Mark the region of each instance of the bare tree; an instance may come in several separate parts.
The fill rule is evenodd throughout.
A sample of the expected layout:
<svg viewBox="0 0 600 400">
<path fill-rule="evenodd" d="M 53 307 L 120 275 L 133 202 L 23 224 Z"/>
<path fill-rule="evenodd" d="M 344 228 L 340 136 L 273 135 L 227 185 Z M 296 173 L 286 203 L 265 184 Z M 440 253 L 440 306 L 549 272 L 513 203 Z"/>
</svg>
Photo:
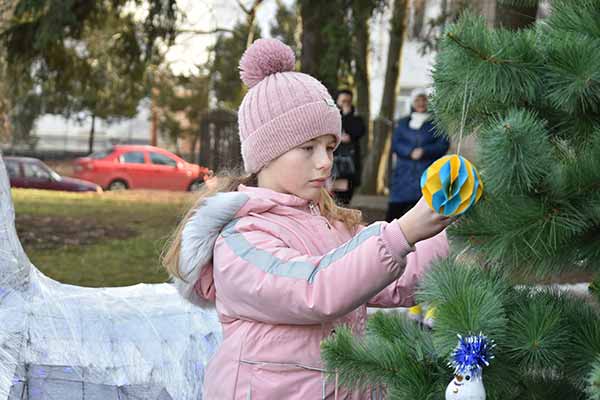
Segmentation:
<svg viewBox="0 0 600 400">
<path fill-rule="evenodd" d="M 357 97 L 356 105 L 357 113 L 362 116 L 367 123 L 370 119 L 370 98 L 368 68 L 368 59 L 370 32 L 369 22 L 375 10 L 380 4 L 376 1 L 353 0 L 352 7 L 352 28 L 353 38 L 352 55 L 355 65 L 355 77 Z M 367 149 L 366 145 L 362 148 Z M 367 134 L 364 138 L 367 139 Z"/>
<path fill-rule="evenodd" d="M 427 0 L 412 0 L 412 6 L 411 27 L 410 38 L 419 38 L 423 30 L 425 23 L 425 12 L 427 8 Z"/>
<path fill-rule="evenodd" d="M 394 0 L 393 5 L 392 14 L 390 18 L 390 39 L 388 47 L 387 60 L 383 92 L 380 112 L 373 124 L 373 142 L 372 147 L 366 158 L 363 172 L 362 189 L 363 193 L 374 194 L 377 192 L 377 181 L 380 163 L 385 161 L 384 152 L 384 147 L 391 133 L 392 128 L 396 97 L 396 89 L 399 77 L 400 69 L 400 58 L 406 32 L 408 9 L 408 4 L 409 0 Z"/>
<path fill-rule="evenodd" d="M 254 40 L 254 29 L 253 29 L 256 16 L 256 11 L 263 1 L 264 0 L 254 0 L 250 8 L 248 8 L 239 0 L 238 0 L 238 4 L 242 10 L 246 15 L 247 20 L 248 32 L 246 47 L 250 46 Z"/>
</svg>

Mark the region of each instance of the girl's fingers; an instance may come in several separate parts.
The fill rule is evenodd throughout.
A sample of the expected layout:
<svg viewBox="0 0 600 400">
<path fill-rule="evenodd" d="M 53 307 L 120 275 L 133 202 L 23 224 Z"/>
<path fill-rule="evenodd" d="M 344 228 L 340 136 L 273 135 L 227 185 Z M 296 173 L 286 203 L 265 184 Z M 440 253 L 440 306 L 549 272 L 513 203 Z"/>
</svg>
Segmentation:
<svg viewBox="0 0 600 400">
<path fill-rule="evenodd" d="M 456 221 L 456 217 L 443 217 L 440 221 L 443 226 L 446 227 L 450 225 L 451 224 Z"/>
</svg>

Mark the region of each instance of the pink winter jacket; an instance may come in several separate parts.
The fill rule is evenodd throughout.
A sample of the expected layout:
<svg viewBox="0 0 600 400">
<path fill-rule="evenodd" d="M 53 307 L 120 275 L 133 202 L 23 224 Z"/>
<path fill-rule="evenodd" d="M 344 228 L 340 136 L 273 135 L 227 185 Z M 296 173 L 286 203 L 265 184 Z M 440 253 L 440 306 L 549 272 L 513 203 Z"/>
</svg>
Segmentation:
<svg viewBox="0 0 600 400">
<path fill-rule="evenodd" d="M 184 227 L 179 267 L 187 282 L 176 279 L 176 285 L 184 297 L 204 307 L 215 305 L 223 328 L 223 342 L 206 369 L 203 393 L 204 400 L 369 399 L 369 394 L 356 392 L 350 393 L 324 379 L 324 367 L 320 357 L 320 342 L 335 331 L 336 326 L 346 324 L 357 334 L 363 334 L 367 315 L 366 306 L 381 307 L 412 306 L 415 286 L 433 258 L 447 256 L 448 243 L 444 232 L 411 248 L 407 243 L 398 223 L 376 223 L 360 229 L 353 237 L 341 223 L 332 226 L 319 212 L 313 203 L 295 196 L 241 185 L 238 192 L 222 193 L 208 199 L 195 212 Z"/>
</svg>

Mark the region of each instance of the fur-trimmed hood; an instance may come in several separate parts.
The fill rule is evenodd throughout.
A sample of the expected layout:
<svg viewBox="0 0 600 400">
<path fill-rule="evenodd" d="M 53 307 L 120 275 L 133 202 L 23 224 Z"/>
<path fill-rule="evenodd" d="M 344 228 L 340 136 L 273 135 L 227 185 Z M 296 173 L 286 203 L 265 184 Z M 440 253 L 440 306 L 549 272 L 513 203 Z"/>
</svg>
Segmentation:
<svg viewBox="0 0 600 400">
<path fill-rule="evenodd" d="M 309 201 L 292 195 L 275 192 L 271 190 L 240 185 L 237 192 L 219 193 L 206 199 L 193 213 L 183 228 L 179 261 L 179 271 L 184 280 L 173 277 L 175 285 L 182 296 L 194 304 L 204 307 L 210 307 L 214 306 L 215 296 L 212 262 L 215 243 L 223 228 L 234 219 L 240 218 L 251 213 L 259 214 L 269 211 L 284 214 L 291 212 L 309 212 Z"/>
</svg>

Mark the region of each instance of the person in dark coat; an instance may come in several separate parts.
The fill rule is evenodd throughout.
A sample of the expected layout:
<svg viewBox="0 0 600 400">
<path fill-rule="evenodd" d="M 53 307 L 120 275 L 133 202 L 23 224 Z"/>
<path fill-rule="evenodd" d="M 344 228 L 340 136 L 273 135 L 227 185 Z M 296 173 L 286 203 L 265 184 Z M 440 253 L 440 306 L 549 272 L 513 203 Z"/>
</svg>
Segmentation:
<svg viewBox="0 0 600 400">
<path fill-rule="evenodd" d="M 365 133 L 366 129 L 363 119 L 355 113 L 355 109 L 352 104 L 353 100 L 352 92 L 344 89 L 339 91 L 337 98 L 337 104 L 342 115 L 342 134 L 341 143 L 334 153 L 334 160 L 333 173 L 335 181 L 333 189 L 334 196 L 339 204 L 347 206 L 349 205 L 356 187 L 360 186 L 362 169 L 361 156 L 360 140 Z"/>
<path fill-rule="evenodd" d="M 407 211 L 414 206 L 421 196 L 420 180 L 423 173 L 433 162 L 447 153 L 449 146 L 449 142 L 445 136 L 437 133 L 431 120 L 431 115 L 428 111 L 428 103 L 427 92 L 423 89 L 415 89 L 411 94 L 411 114 L 407 117 L 399 120 L 392 137 L 392 150 L 395 161 L 391 178 L 391 187 L 386 220 L 390 221 L 401 216 Z"/>
</svg>

